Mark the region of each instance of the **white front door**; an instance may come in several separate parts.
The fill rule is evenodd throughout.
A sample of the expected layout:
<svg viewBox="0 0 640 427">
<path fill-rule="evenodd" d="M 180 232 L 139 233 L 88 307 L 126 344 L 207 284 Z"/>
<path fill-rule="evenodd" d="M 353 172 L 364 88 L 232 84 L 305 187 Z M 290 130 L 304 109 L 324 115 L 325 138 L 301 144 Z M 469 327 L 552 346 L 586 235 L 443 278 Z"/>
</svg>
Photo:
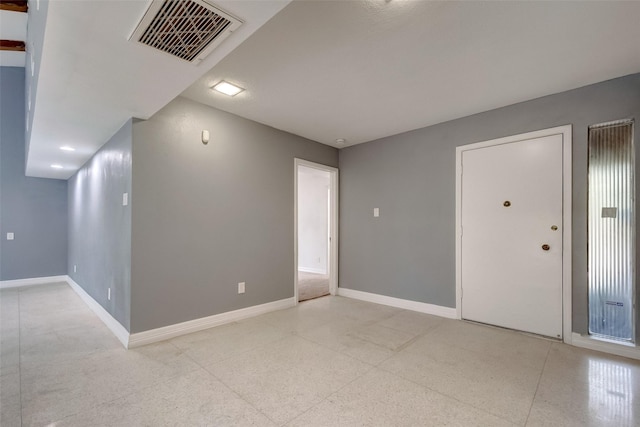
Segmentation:
<svg viewBox="0 0 640 427">
<path fill-rule="evenodd" d="M 462 151 L 461 204 L 461 286 L 462 290 L 461 309 L 462 318 L 480 322 L 553 337 L 561 338 L 563 333 L 563 263 L 563 139 L 562 134 L 551 135 Z"/>
</svg>

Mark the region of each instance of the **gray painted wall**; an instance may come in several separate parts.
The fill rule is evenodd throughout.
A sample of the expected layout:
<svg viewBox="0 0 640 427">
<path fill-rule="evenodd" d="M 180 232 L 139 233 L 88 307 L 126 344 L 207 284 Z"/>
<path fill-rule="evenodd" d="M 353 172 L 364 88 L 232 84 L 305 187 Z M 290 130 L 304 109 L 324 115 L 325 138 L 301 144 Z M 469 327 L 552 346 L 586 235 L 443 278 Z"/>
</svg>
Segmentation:
<svg viewBox="0 0 640 427">
<path fill-rule="evenodd" d="M 68 181 L 69 219 L 69 249 L 68 266 L 69 276 L 77 283 L 129 331 L 130 319 L 131 266 L 131 215 L 132 121 L 130 120 Z M 123 206 L 123 193 L 129 193 L 129 206 Z M 111 300 L 108 300 L 108 288 L 111 288 Z M 74 265 L 78 269 L 74 273 Z"/>
<path fill-rule="evenodd" d="M 138 332 L 294 296 L 294 157 L 300 158 L 336 167 L 339 159 L 336 149 L 178 97 L 150 119 L 134 123 L 133 136 L 133 204 L 131 333 Z M 201 143 L 201 132 L 204 128 L 211 132 L 211 141 L 206 146 Z M 246 281 L 246 294 L 237 294 L 237 283 Z"/>
<path fill-rule="evenodd" d="M 67 270 L 67 181 L 25 177 L 25 69 L 20 67 L 0 67 L 0 148 L 0 280 L 8 280 L 65 275 Z M 7 232 L 15 232 L 15 240 L 7 241 Z"/>
<path fill-rule="evenodd" d="M 582 333 L 587 332 L 587 127 L 592 124 L 633 117 L 640 117 L 640 73 L 606 82 L 525 102 L 340 150 L 340 286 L 353 289 L 455 308 L 455 147 L 461 145 L 568 124 L 573 124 L 573 330 Z M 380 218 L 373 218 L 373 207 L 380 207 Z M 635 144 L 638 151 L 638 129 Z"/>
</svg>

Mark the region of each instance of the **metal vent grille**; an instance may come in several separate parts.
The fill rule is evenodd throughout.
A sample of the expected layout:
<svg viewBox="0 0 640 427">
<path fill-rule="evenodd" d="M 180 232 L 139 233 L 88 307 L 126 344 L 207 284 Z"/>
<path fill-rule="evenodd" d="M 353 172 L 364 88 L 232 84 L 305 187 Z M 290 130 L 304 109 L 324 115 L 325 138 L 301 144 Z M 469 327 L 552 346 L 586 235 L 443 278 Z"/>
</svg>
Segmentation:
<svg viewBox="0 0 640 427">
<path fill-rule="evenodd" d="M 190 62 L 200 61 L 205 57 L 238 27 L 242 24 L 240 20 L 222 11 L 210 4 L 202 0 L 154 0 L 130 39 Z"/>
</svg>

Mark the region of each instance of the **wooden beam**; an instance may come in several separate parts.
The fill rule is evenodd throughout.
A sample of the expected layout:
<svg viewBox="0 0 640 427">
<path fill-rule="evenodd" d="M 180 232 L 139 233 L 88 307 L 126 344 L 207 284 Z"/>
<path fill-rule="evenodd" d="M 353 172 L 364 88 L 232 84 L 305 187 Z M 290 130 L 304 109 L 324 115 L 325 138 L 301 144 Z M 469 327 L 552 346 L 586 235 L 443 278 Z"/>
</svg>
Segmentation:
<svg viewBox="0 0 640 427">
<path fill-rule="evenodd" d="M 28 0 L 0 0 L 0 10 L 4 10 L 18 12 L 22 12 L 26 13 L 28 10 Z"/>
<path fill-rule="evenodd" d="M 5 51 L 19 51 L 24 52 L 25 50 L 25 42 L 21 41 L 7 40 L 0 40 L 0 50 Z"/>
</svg>

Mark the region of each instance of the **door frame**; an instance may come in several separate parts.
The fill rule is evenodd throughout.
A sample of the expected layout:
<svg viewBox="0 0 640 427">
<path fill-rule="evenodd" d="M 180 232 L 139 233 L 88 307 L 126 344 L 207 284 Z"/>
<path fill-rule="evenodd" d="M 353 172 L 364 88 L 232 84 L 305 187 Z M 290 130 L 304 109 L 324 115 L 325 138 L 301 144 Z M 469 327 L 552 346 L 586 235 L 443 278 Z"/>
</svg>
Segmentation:
<svg viewBox="0 0 640 427">
<path fill-rule="evenodd" d="M 329 248 L 328 264 L 329 272 L 329 289 L 331 295 L 337 295 L 338 283 L 338 256 L 339 204 L 339 170 L 333 167 L 313 162 L 298 158 L 294 158 L 294 290 L 295 304 L 298 305 L 298 170 L 300 166 L 308 167 L 328 172 L 330 177 L 330 213 L 329 218 L 330 227 L 329 239 L 330 237 Z"/>
<path fill-rule="evenodd" d="M 522 141 L 531 139 L 557 135 L 562 135 L 563 169 L 563 209 L 562 240 L 563 244 L 562 259 L 562 321 L 563 341 L 570 345 L 572 334 L 572 124 L 562 126 L 469 144 L 456 147 L 456 317 L 462 320 L 462 205 L 462 154 L 466 151 Z"/>
</svg>

